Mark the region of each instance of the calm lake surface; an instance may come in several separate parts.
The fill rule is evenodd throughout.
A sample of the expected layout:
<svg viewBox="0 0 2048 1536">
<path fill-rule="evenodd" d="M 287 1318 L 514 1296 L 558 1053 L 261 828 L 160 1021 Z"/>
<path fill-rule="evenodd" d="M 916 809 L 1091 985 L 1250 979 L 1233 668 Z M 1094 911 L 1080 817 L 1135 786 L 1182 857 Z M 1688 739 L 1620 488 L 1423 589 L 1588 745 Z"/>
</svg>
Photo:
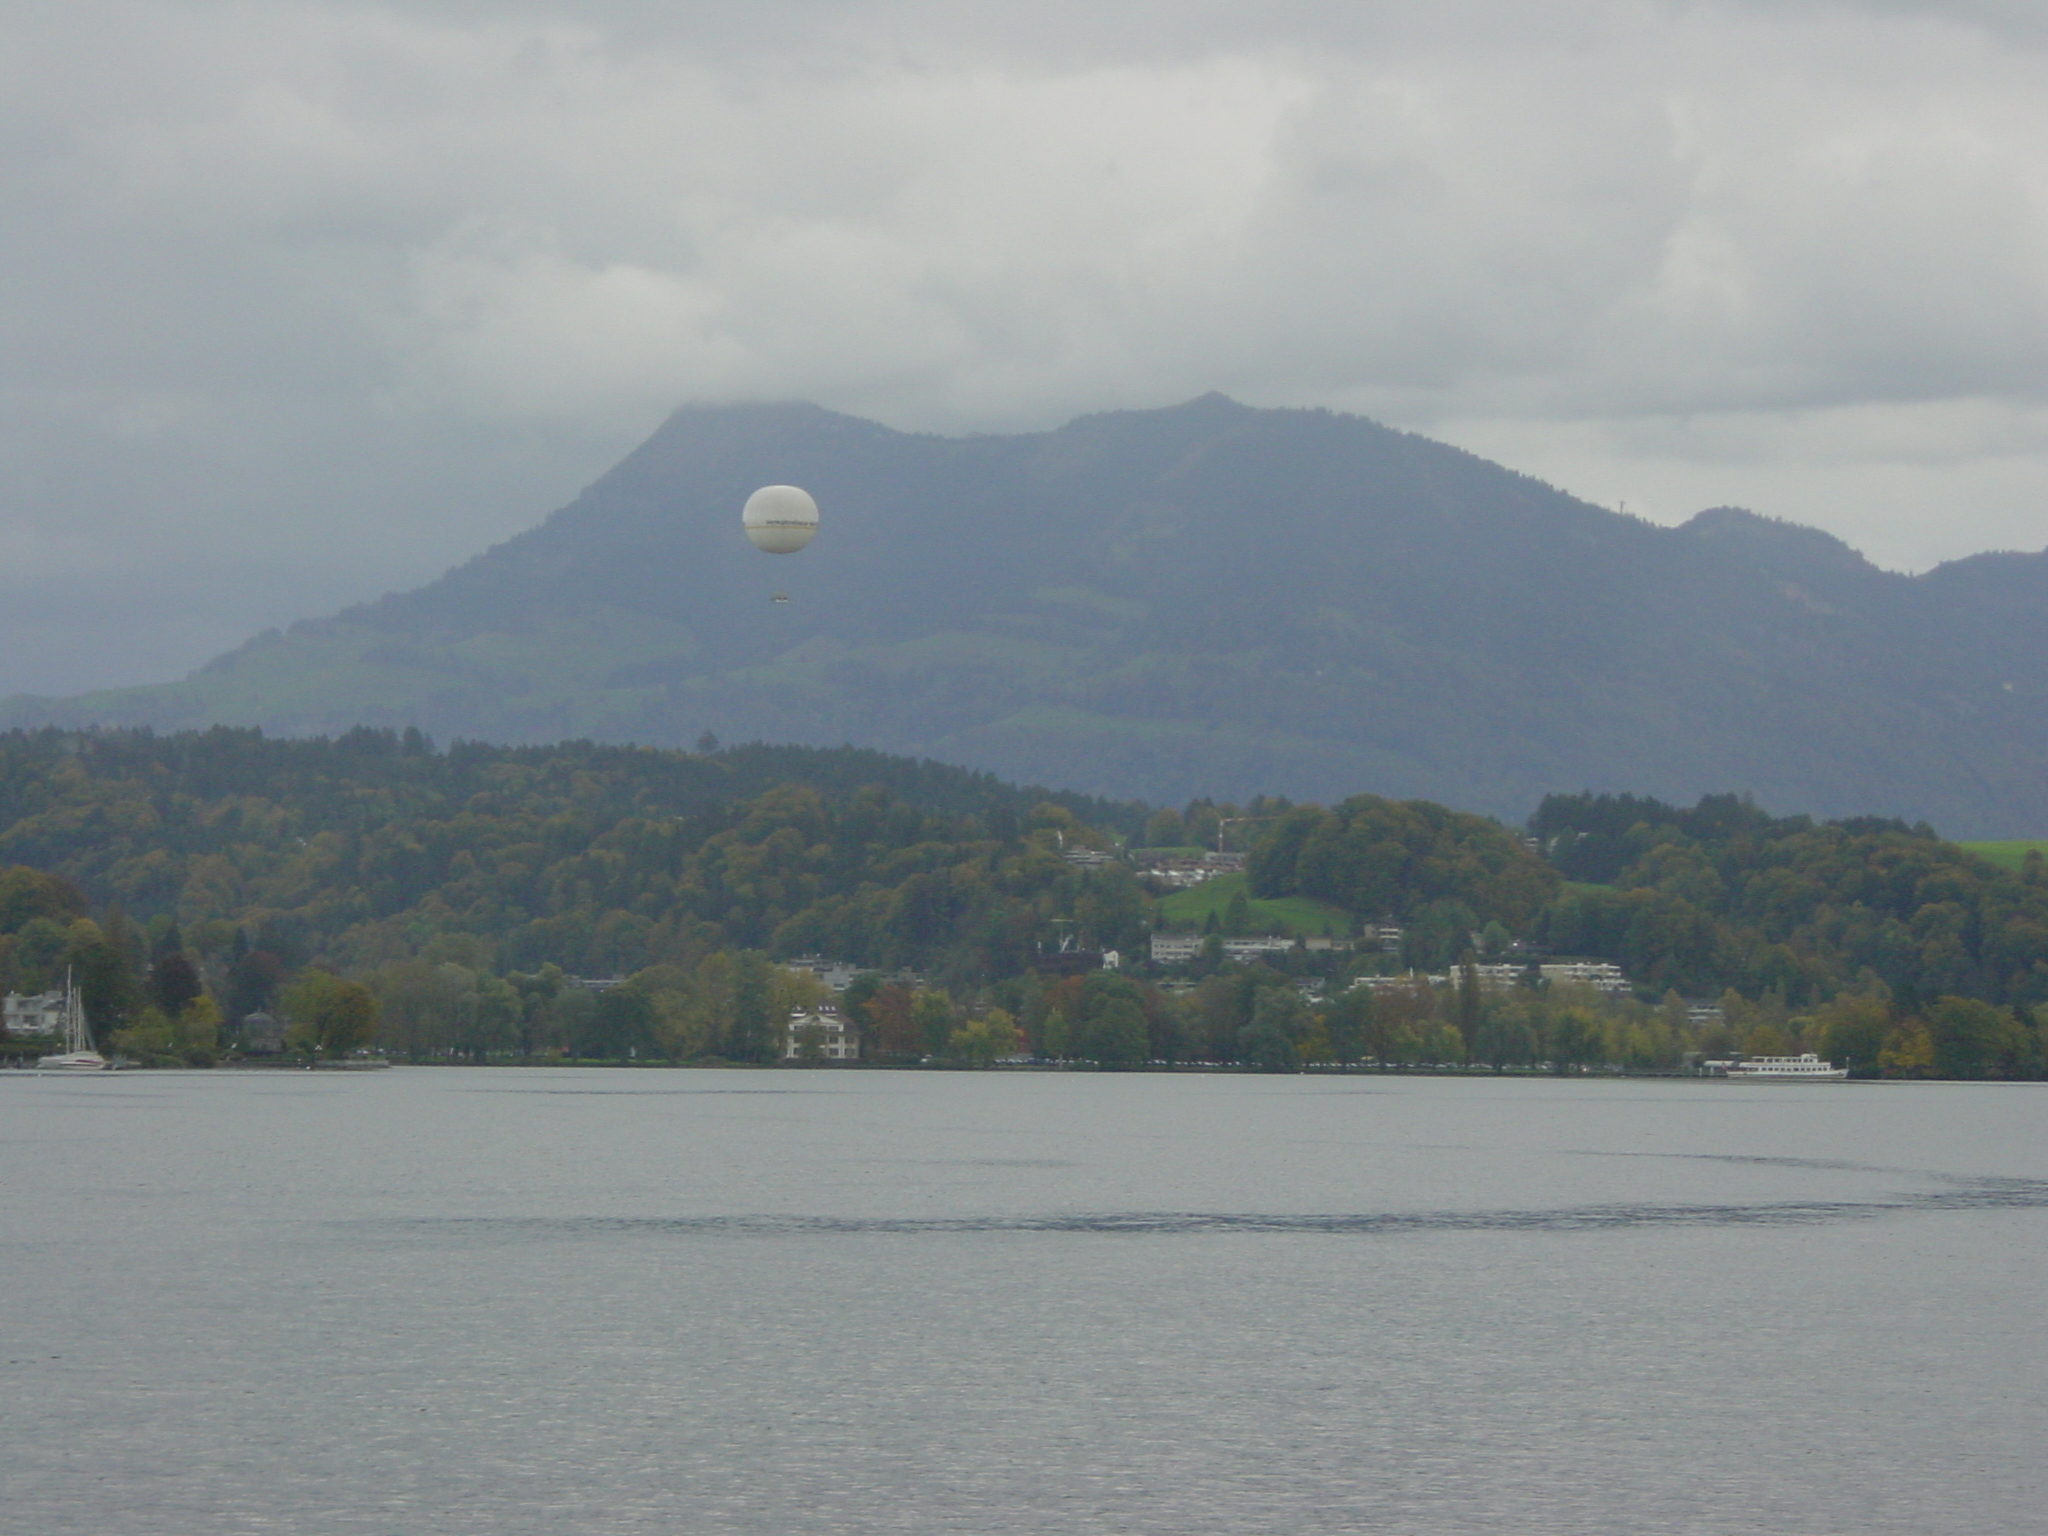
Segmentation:
<svg viewBox="0 0 2048 1536">
<path fill-rule="evenodd" d="M 9 1533 L 241 1533 L 1349 1532 L 2038 1533 L 2048 1506 L 2048 1088 L 1999 1086 L 934 1073 L 398 1069 L 380 1074 L 130 1074 L 83 1080 L 1 1074 L 0 1528 Z"/>
</svg>

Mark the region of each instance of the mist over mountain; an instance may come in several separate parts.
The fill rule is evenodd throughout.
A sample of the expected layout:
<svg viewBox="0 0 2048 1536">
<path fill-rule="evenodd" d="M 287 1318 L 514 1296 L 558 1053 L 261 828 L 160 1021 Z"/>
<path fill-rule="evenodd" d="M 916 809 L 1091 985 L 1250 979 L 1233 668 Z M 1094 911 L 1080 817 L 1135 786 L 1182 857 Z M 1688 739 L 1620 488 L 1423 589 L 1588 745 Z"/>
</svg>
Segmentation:
<svg viewBox="0 0 2048 1536">
<path fill-rule="evenodd" d="M 2048 811 L 2048 554 L 1980 554 L 1913 578 L 1881 571 L 1829 534 L 1724 507 L 1669 529 L 1608 511 L 1449 446 L 1322 410 L 1254 410 L 1213 394 L 1175 408 L 1088 416 L 1045 434 L 953 438 L 913 435 L 800 404 L 685 408 L 568 507 L 425 587 L 259 637 L 177 683 L 63 699 L 13 698 L 0 724 L 248 724 L 293 734 L 415 724 L 435 736 L 530 742 L 572 738 L 687 745 L 699 737 L 874 746 L 1097 793 L 1165 802 L 1266 792 L 1328 801 L 1358 791 L 1438 800 L 1519 820 L 1550 790 L 1623 789 L 1683 802 L 1708 791 L 1744 790 L 1775 811 L 1924 817 L 1952 836 L 2038 834 Z M 822 532 L 804 554 L 771 558 L 744 541 L 737 511 L 751 489 L 778 480 L 807 486 L 823 509 Z"/>
</svg>

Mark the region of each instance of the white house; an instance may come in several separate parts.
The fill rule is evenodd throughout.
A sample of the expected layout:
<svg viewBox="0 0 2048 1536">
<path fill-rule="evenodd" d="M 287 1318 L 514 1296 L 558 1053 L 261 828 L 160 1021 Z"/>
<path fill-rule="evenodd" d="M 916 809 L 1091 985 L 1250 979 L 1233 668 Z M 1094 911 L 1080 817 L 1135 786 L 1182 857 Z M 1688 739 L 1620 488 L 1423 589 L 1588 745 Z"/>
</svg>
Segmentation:
<svg viewBox="0 0 2048 1536">
<path fill-rule="evenodd" d="M 1155 964 L 1166 965 L 1186 963 L 1197 958 L 1202 950 L 1203 935 L 1193 933 L 1185 934 L 1153 932 L 1150 936 L 1150 959 Z"/>
<path fill-rule="evenodd" d="M 1621 968 L 1611 963 L 1583 961 L 1541 963 L 1540 974 L 1546 983 L 1573 983 L 1590 986 L 1601 992 L 1616 994 L 1631 991 L 1631 985 Z"/>
<path fill-rule="evenodd" d="M 62 990 L 30 995 L 8 993 L 0 1004 L 0 1022 L 9 1036 L 61 1034 L 64 1030 L 65 996 Z"/>
<path fill-rule="evenodd" d="M 1261 955 L 1289 953 L 1295 948 L 1295 941 L 1290 938 L 1275 936 L 1227 938 L 1221 942 L 1225 956 L 1240 963 L 1249 963 Z"/>
<path fill-rule="evenodd" d="M 1471 966 L 1477 983 L 1483 990 L 1494 991 L 1510 990 L 1519 984 L 1526 973 L 1526 968 L 1510 963 L 1499 962 L 1491 963 L 1480 962 Z"/>
<path fill-rule="evenodd" d="M 791 1015 L 785 1031 L 784 1060 L 803 1060 L 803 1049 L 807 1042 L 815 1042 L 819 1049 L 818 1059 L 829 1061 L 850 1061 L 858 1058 L 859 1048 L 857 1032 L 836 1007 L 827 1005 L 813 1011 L 801 1011 Z"/>
</svg>

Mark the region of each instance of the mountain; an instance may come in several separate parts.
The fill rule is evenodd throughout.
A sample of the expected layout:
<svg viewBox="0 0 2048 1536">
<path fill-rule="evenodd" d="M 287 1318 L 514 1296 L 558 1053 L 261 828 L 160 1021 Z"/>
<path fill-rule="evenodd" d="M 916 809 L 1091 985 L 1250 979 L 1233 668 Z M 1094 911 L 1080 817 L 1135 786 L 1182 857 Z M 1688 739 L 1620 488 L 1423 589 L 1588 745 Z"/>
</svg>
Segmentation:
<svg viewBox="0 0 2048 1536">
<path fill-rule="evenodd" d="M 1780 811 L 1925 817 L 1953 835 L 2022 835 L 2048 828 L 2048 554 L 1982 554 L 1913 578 L 1882 571 L 1827 534 L 1724 507 L 1672 529 L 1613 513 L 1444 444 L 1322 410 L 1254 410 L 1213 394 L 1172 409 L 1092 415 L 1045 434 L 956 438 L 912 435 L 803 404 L 685 408 L 569 506 L 425 587 L 259 637 L 177 683 L 56 700 L 15 697 L 0 709 L 0 724 L 246 724 L 291 733 L 414 724 L 437 736 L 527 742 L 574 738 L 682 745 L 709 730 L 726 739 L 861 744 L 1154 803 L 1268 792 L 1326 800 L 1359 791 L 1439 800 L 1520 819 L 1549 790 L 1627 789 L 1677 801 L 1737 789 Z M 807 486 L 823 507 L 823 531 L 802 555 L 767 557 L 744 542 L 737 510 L 753 487 L 778 480 Z"/>
</svg>

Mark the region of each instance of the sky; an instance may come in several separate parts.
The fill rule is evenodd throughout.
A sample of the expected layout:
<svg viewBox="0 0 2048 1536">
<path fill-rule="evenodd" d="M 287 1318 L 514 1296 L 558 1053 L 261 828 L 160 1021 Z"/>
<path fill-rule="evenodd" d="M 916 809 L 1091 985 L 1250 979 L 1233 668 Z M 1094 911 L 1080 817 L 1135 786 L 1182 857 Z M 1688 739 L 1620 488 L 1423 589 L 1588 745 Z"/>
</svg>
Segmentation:
<svg viewBox="0 0 2048 1536">
<path fill-rule="evenodd" d="M 173 678 L 262 629 L 418 584 L 563 505 L 684 402 L 803 398 L 912 431 L 1039 431 L 1089 411 L 1168 405 L 1215 389 L 1257 406 L 1328 406 L 1450 441 L 1596 502 L 1670 524 L 1727 503 L 1831 530 L 1889 569 L 1913 571 L 1985 549 L 2048 547 L 2048 8 L 2034 0 L 1261 0 L 931 0 L 417 0 L 413 3 L 0 0 L 0 693 L 63 693 Z"/>
</svg>

